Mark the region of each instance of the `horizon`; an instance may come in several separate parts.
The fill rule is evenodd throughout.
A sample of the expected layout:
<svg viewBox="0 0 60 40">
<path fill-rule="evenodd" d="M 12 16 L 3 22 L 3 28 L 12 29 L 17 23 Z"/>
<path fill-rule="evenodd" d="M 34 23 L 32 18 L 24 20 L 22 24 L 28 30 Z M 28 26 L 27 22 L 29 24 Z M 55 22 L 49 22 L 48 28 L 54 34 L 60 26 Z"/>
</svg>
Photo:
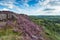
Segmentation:
<svg viewBox="0 0 60 40">
<path fill-rule="evenodd" d="M 37 15 L 35 16 L 40 15 L 60 15 L 60 0 L 0 0 L 0 11 L 11 11 L 19 14 L 23 13 L 21 14 L 32 15 Z"/>
</svg>

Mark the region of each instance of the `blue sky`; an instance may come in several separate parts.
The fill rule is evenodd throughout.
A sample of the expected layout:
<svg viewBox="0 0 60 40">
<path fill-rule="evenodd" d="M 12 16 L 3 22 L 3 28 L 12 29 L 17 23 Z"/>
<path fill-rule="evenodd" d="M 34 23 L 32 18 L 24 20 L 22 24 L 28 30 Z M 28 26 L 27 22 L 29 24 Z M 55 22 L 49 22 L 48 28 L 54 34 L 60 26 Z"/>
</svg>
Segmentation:
<svg viewBox="0 0 60 40">
<path fill-rule="evenodd" d="M 12 11 L 20 14 L 23 13 L 21 14 L 34 15 L 60 15 L 60 0 L 0 0 L 0 11 L 4 11 L 2 10 L 7 11 Z"/>
</svg>

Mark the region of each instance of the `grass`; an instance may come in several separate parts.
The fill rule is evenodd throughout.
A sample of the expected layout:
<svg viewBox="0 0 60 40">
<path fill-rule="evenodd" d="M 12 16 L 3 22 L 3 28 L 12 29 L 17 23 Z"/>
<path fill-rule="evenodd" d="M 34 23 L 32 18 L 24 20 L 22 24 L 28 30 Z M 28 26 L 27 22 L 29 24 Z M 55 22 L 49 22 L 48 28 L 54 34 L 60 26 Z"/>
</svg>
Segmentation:
<svg viewBox="0 0 60 40">
<path fill-rule="evenodd" d="M 39 19 L 41 18 L 34 19 L 36 18 L 32 18 L 32 21 L 38 25 L 42 26 L 44 29 L 45 34 L 48 39 L 49 37 L 49 40 L 60 40 L 60 22 L 59 24 L 60 20 L 60 18 L 59 20 L 60 16 L 58 19 L 54 19 L 54 16 L 51 20 L 48 18 L 46 18 L 42 19 L 44 18 Z M 22 40 L 22 35 L 19 34 L 22 34 L 18 32 L 14 32 L 13 30 L 14 29 L 9 26 L 7 26 L 6 30 L 5 28 L 1 29 L 0 30 L 0 40 Z M 54 21 L 55 20 L 57 21 Z"/>
<path fill-rule="evenodd" d="M 48 18 L 44 17 L 46 18 L 41 17 L 43 18 L 38 18 L 32 17 L 31 20 L 38 25 L 42 26 L 44 29 L 45 34 L 48 39 L 49 37 L 49 40 L 60 40 L 60 25 L 59 21 L 60 19 L 58 18 L 54 19 L 54 16 L 53 19 L 50 20 L 48 16 Z M 57 21 L 54 21 L 55 20 Z"/>
<path fill-rule="evenodd" d="M 18 32 L 14 32 L 13 29 L 14 28 L 8 27 L 6 29 L 2 28 L 4 29 L 0 29 L 0 40 L 21 40 L 22 36 L 20 34 L 22 33 Z"/>
</svg>

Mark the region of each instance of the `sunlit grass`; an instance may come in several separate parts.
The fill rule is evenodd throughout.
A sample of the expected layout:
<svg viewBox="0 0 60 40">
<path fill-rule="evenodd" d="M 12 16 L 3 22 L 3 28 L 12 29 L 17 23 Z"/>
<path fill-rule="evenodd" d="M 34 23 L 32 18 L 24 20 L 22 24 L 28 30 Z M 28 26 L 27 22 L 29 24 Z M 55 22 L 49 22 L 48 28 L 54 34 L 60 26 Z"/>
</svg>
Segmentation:
<svg viewBox="0 0 60 40">
<path fill-rule="evenodd" d="M 22 33 L 18 32 L 14 32 L 13 29 L 14 28 L 8 27 L 6 29 L 2 28 L 4 29 L 0 29 L 0 40 L 19 40 L 23 37 L 20 35 Z"/>
<path fill-rule="evenodd" d="M 45 32 L 46 36 L 47 37 L 51 40 L 60 40 L 60 33 L 59 35 L 60 31 L 58 31 L 60 28 L 60 23 L 53 22 L 54 20 L 53 19 L 49 20 L 48 18 L 43 19 L 42 17 L 42 19 L 36 18 L 38 19 L 32 18 L 32 21 L 39 25 L 43 27 Z M 57 20 L 59 19 L 55 19 Z M 57 21 L 57 22 L 58 22 L 59 21 Z"/>
</svg>

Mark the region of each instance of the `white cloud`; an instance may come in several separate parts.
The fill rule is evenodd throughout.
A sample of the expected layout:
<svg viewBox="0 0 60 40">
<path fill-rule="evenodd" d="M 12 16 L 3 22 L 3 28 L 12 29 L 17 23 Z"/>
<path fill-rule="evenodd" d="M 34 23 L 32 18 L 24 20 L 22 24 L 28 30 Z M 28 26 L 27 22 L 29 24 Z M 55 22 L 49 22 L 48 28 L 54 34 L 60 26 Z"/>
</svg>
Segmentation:
<svg viewBox="0 0 60 40">
<path fill-rule="evenodd" d="M 40 3 L 40 2 L 34 5 L 36 5 L 33 9 L 33 6 L 30 10 L 29 8 L 25 10 L 23 9 L 19 9 L 20 11 L 21 12 L 25 14 L 32 15 L 60 15 L 60 4 L 58 7 L 57 5 L 55 6 L 50 5 L 49 1 L 50 3 L 52 0 L 47 0 L 45 1 Z M 42 11 L 48 8 L 51 9 L 55 9 L 53 10 L 49 10 L 51 11 L 46 10 L 48 11 Z M 53 0 L 54 1 L 56 0 Z"/>
<path fill-rule="evenodd" d="M 8 0 L 10 1 L 6 0 L 2 0 L 0 3 L 0 5 L 5 6 L 11 9 L 14 8 L 14 4 L 12 4 L 16 1 L 14 0 Z"/>
<path fill-rule="evenodd" d="M 1 10 L 8 11 L 10 9 L 4 8 Z"/>
<path fill-rule="evenodd" d="M 60 15 L 60 5 L 55 5 L 55 4 L 60 4 L 60 0 L 45 0 L 45 1 L 41 2 L 40 1 L 37 4 L 35 4 L 35 6 L 31 7 L 29 5 L 28 2 L 32 0 L 25 0 L 25 1 L 24 0 L 20 0 L 24 2 L 24 6 L 23 6 L 25 9 L 23 9 L 18 6 L 14 5 L 14 3 L 19 4 L 19 3 L 15 2 L 16 0 L 10 0 L 10 1 L 7 0 L 0 2 L 0 5 L 4 5 L 4 6 L 7 6 L 8 8 L 4 8 L 2 10 L 10 10 L 11 9 L 11 11 L 17 12 L 17 13 L 24 13 L 24 14 L 28 14 L 28 15 Z M 46 9 L 49 8 L 49 9 L 54 9 L 54 10 L 50 10 L 49 11 L 47 10 L 47 11 L 44 11 Z M 53 2 L 53 4 L 51 2 Z M 54 3 L 56 3 L 54 4 Z M 6 1 L 7 1 L 7 2 Z"/>
<path fill-rule="evenodd" d="M 39 5 L 41 5 L 42 6 L 41 9 L 38 9 L 35 11 L 35 15 L 37 13 L 41 15 L 60 15 L 60 5 L 55 5 L 54 2 L 56 2 L 56 4 L 60 4 L 60 1 L 59 0 L 57 1 L 57 0 L 45 0 L 44 2 L 41 3 L 40 1 L 37 5 L 40 7 Z M 51 11 L 47 10 L 47 11 L 43 11 L 48 8 L 50 9 L 54 9 L 54 10 L 50 10 Z M 50 3 L 50 2 L 53 2 L 53 3 Z M 54 5 L 53 4 L 54 4 Z M 42 9 L 42 10 L 41 10 Z"/>
<path fill-rule="evenodd" d="M 0 9 L 0 11 L 8 11 L 10 9 L 4 8 L 2 9 Z"/>
</svg>

